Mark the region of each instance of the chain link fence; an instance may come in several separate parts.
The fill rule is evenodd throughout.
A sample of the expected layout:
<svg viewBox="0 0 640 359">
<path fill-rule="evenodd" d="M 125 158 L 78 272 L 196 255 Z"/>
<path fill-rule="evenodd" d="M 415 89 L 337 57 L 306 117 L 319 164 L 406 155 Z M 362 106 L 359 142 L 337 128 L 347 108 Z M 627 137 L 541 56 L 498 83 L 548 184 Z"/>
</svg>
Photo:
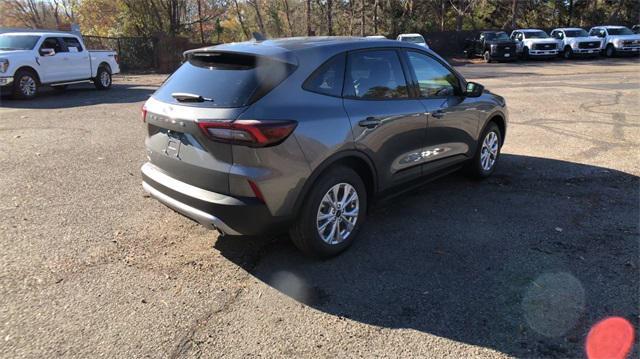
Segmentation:
<svg viewBox="0 0 640 359">
<path fill-rule="evenodd" d="M 111 37 L 89 36 L 83 36 L 84 42 L 88 49 L 104 49 L 113 50 L 118 53 L 120 68 L 124 71 L 152 71 L 156 70 L 156 42 L 153 38 L 139 37 Z"/>
</svg>

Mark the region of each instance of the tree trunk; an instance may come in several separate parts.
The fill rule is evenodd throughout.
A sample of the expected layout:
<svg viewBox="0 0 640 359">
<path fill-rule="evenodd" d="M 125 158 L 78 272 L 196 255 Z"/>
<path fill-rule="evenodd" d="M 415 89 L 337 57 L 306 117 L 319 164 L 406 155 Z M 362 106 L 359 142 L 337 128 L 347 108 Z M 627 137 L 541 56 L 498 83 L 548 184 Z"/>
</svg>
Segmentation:
<svg viewBox="0 0 640 359">
<path fill-rule="evenodd" d="M 366 10 L 365 4 L 365 0 L 362 0 L 361 3 L 361 36 L 365 37 L 365 8 Z"/>
<path fill-rule="evenodd" d="M 266 36 L 266 33 L 263 20 L 262 17 L 259 6 L 259 0 L 248 1 L 253 6 L 256 13 L 256 17 L 258 24 L 260 32 L 263 36 Z"/>
<path fill-rule="evenodd" d="M 240 10 L 239 5 L 237 0 L 233 0 L 238 19 L 239 22 L 241 26 L 241 28 L 245 36 L 245 38 L 249 38 L 249 34 L 246 27 Z"/>
<path fill-rule="evenodd" d="M 567 18 L 566 25 L 567 27 L 571 26 L 573 13 L 573 8 L 574 2 L 573 0 L 569 0 L 568 16 Z"/>
<path fill-rule="evenodd" d="M 288 2 L 288 0 L 284 0 L 285 11 L 288 28 L 289 29 L 288 34 L 290 37 L 293 36 L 293 30 L 290 18 L 290 10 Z"/>
<path fill-rule="evenodd" d="M 511 30 L 517 29 L 516 28 L 518 5 L 518 0 L 512 0 L 511 11 L 511 25 L 510 23 Z"/>
<path fill-rule="evenodd" d="M 204 38 L 204 34 L 202 17 L 201 0 L 198 0 L 197 3 L 198 16 L 200 33 L 201 43 L 202 44 L 204 44 L 205 43 Z"/>
<path fill-rule="evenodd" d="M 328 34 L 329 36 L 333 36 L 333 30 L 332 15 L 333 1 L 331 0 L 327 0 L 327 18 Z"/>
<path fill-rule="evenodd" d="M 446 8 L 446 4 L 445 0 L 441 0 L 440 15 L 440 31 L 445 31 L 445 24 Z M 516 1 L 518 0 L 513 0 Z"/>
<path fill-rule="evenodd" d="M 375 0 L 374 3 L 374 13 L 373 17 L 374 27 L 374 35 L 377 35 L 378 33 L 378 8 L 379 4 L 378 0 Z"/>
<path fill-rule="evenodd" d="M 307 32 L 307 36 L 312 36 L 311 17 L 311 0 L 307 0 L 306 3 L 306 16 Z"/>
<path fill-rule="evenodd" d="M 349 0 L 349 9 L 350 13 L 349 22 L 349 35 L 352 36 L 353 36 L 354 30 L 353 32 L 354 14 L 355 16 L 354 8 L 353 4 L 354 0 Z"/>
</svg>

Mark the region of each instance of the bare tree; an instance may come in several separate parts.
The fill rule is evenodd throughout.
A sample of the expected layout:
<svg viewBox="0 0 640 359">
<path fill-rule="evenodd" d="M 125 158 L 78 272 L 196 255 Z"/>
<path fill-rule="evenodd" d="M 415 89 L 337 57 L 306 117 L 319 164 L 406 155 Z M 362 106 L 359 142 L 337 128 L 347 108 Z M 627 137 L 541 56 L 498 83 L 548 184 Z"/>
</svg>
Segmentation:
<svg viewBox="0 0 640 359">
<path fill-rule="evenodd" d="M 307 36 L 312 36 L 311 17 L 311 0 L 306 0 L 306 18 L 307 32 Z"/>
<path fill-rule="evenodd" d="M 261 33 L 261 34 L 266 35 L 265 27 L 264 24 L 262 16 L 260 11 L 259 4 L 259 0 L 249 0 L 248 2 L 254 9 L 256 13 L 256 17 L 258 24 L 259 29 Z"/>
<path fill-rule="evenodd" d="M 244 34 L 245 38 L 249 38 L 249 33 L 245 25 L 244 19 L 237 0 L 233 0 L 234 5 L 237 15 L 238 21 Z"/>
<path fill-rule="evenodd" d="M 477 2 L 477 0 L 457 0 L 457 5 L 455 0 L 450 0 L 451 7 L 453 8 L 456 14 L 456 31 L 461 31 L 462 29 L 463 22 L 465 15 L 467 15 Z"/>
<path fill-rule="evenodd" d="M 365 36 L 365 12 L 366 8 L 365 4 L 365 0 L 361 0 L 361 36 Z"/>
<path fill-rule="evenodd" d="M 284 2 L 285 13 L 288 27 L 288 34 L 289 36 L 293 36 L 293 29 L 292 24 L 290 18 L 290 10 L 288 0 L 283 0 Z"/>
<path fill-rule="evenodd" d="M 327 21 L 328 31 L 328 35 L 331 36 L 333 35 L 333 28 L 332 17 L 333 1 L 331 0 L 327 0 Z"/>
</svg>

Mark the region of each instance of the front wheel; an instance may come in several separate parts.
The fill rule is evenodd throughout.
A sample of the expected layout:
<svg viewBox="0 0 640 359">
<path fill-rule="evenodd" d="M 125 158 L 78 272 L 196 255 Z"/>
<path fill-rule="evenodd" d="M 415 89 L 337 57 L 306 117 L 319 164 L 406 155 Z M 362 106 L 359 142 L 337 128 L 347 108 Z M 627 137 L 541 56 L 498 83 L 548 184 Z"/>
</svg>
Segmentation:
<svg viewBox="0 0 640 359">
<path fill-rule="evenodd" d="M 112 84 L 112 77 L 111 73 L 108 68 L 104 67 L 106 66 L 102 66 L 97 69 L 97 74 L 93 81 L 96 88 L 100 90 L 105 90 L 110 88 Z"/>
<path fill-rule="evenodd" d="M 605 50 L 605 55 L 608 57 L 614 57 L 615 55 L 615 49 L 613 45 L 612 44 L 608 44 Z"/>
<path fill-rule="evenodd" d="M 564 59 L 571 59 L 573 56 L 573 52 L 571 48 L 572 47 L 566 46 L 568 47 L 565 47 L 563 54 Z"/>
<path fill-rule="evenodd" d="M 363 181 L 355 171 L 347 167 L 336 166 L 320 176 L 307 196 L 298 219 L 290 231 L 291 238 L 296 247 L 309 256 L 324 258 L 332 257 L 342 252 L 351 245 L 365 220 L 367 207 L 367 194 Z"/>
<path fill-rule="evenodd" d="M 500 130 L 494 122 L 490 122 L 483 132 L 478 144 L 475 156 L 468 165 L 468 171 L 473 177 L 480 178 L 485 178 L 490 176 L 494 172 L 500 153 L 502 142 L 502 135 Z"/>
<path fill-rule="evenodd" d="M 522 57 L 524 59 L 528 59 L 529 57 L 529 49 L 526 47 L 523 48 Z"/>
<path fill-rule="evenodd" d="M 35 98 L 38 92 L 38 81 L 36 77 L 32 71 L 26 70 L 18 70 L 14 76 L 14 81 L 12 91 L 13 98 L 20 99 L 31 99 Z"/>
<path fill-rule="evenodd" d="M 489 51 L 485 51 L 483 55 L 484 61 L 487 63 L 491 63 L 492 61 L 492 59 Z"/>
</svg>

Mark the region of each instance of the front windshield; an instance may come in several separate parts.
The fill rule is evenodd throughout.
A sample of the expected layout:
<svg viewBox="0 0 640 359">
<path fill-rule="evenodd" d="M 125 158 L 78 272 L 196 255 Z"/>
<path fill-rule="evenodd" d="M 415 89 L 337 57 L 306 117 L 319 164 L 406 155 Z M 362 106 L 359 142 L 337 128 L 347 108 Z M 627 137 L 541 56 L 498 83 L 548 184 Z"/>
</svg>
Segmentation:
<svg viewBox="0 0 640 359">
<path fill-rule="evenodd" d="M 626 27 L 623 27 L 619 28 L 607 28 L 608 34 L 611 35 L 632 35 L 634 34 L 631 30 Z"/>
<path fill-rule="evenodd" d="M 0 36 L 0 50 L 30 50 L 34 48 L 40 36 L 30 35 L 11 35 L 5 34 Z"/>
<path fill-rule="evenodd" d="M 403 37 L 402 36 L 401 41 L 413 43 L 425 43 L 425 41 L 423 37 L 421 36 L 412 36 L 410 37 Z"/>
<path fill-rule="evenodd" d="M 589 36 L 589 35 L 587 31 L 583 29 L 578 29 L 580 30 L 565 30 L 565 36 L 568 38 L 581 37 L 585 37 Z"/>
<path fill-rule="evenodd" d="M 525 37 L 525 38 L 530 39 L 534 39 L 539 38 L 541 39 L 550 37 L 543 31 L 526 31 L 525 33 L 524 31 Z"/>
<path fill-rule="evenodd" d="M 509 40 L 509 36 L 505 33 L 504 32 L 501 32 L 497 33 L 485 33 L 485 39 L 490 40 Z"/>
</svg>

